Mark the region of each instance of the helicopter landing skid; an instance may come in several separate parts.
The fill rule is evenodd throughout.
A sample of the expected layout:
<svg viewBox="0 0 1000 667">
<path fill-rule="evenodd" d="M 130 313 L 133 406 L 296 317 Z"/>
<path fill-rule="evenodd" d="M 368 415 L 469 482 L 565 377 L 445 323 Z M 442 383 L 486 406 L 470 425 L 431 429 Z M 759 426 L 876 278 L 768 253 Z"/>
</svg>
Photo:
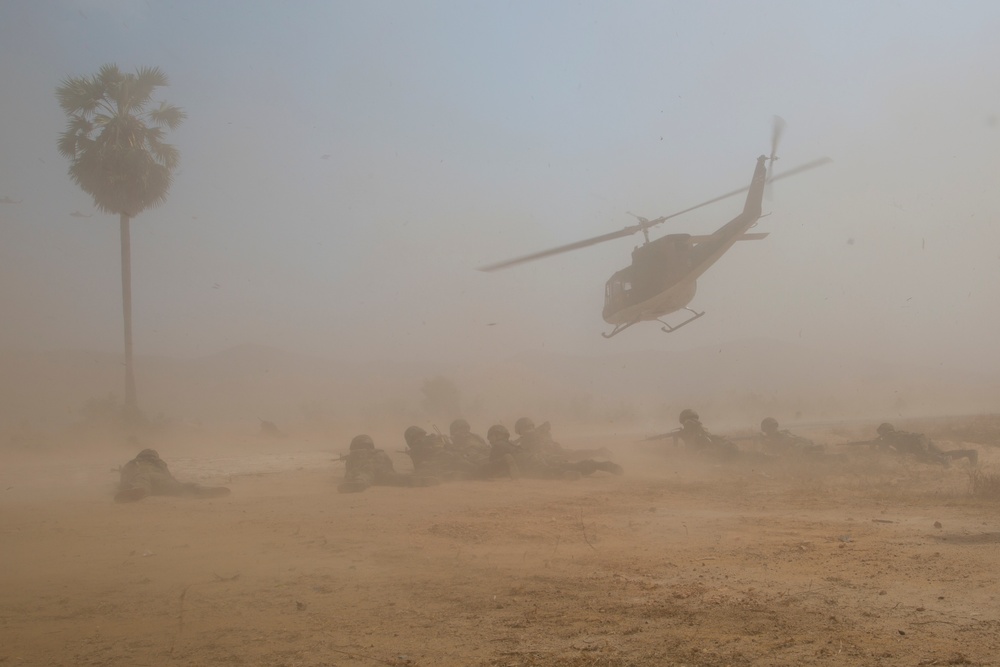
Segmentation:
<svg viewBox="0 0 1000 667">
<path fill-rule="evenodd" d="M 630 327 L 638 322 L 638 320 L 622 325 L 620 324 L 615 326 L 611 333 L 601 333 L 602 337 L 609 339 L 619 333 Z"/>
<path fill-rule="evenodd" d="M 701 317 L 705 314 L 706 311 L 698 312 L 690 308 L 684 308 L 694 315 L 676 326 L 672 326 L 662 320 L 658 319 L 656 320 L 665 325 L 660 329 L 664 332 L 671 333 Z"/>
</svg>

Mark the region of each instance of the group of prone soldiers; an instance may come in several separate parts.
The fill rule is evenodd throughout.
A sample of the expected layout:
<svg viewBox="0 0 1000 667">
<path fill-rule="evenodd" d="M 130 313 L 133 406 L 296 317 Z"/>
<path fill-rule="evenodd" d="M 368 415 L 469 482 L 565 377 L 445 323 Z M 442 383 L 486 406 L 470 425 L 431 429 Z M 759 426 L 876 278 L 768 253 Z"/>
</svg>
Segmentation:
<svg viewBox="0 0 1000 667">
<path fill-rule="evenodd" d="M 574 479 L 600 471 L 621 475 L 624 469 L 614 462 L 594 458 L 608 458 L 608 450 L 571 450 L 564 448 L 552 439 L 548 422 L 536 427 L 531 419 L 522 416 L 514 425 L 518 439 L 513 441 L 507 428 L 499 424 L 489 427 L 486 440 L 473 433 L 466 419 L 457 419 L 451 423 L 448 436 L 428 432 L 417 426 L 407 427 L 404 437 L 413 466 L 413 473 L 396 472 L 391 456 L 376 447 L 370 435 L 357 435 L 350 444 L 344 480 L 338 487 L 339 492 L 360 492 L 372 485 L 409 486 L 428 486 L 451 480 L 531 477 L 546 479 Z M 774 457 L 828 457 L 822 445 L 780 428 L 776 419 L 767 416 L 760 424 L 760 432 L 752 437 L 761 445 L 761 452 L 742 451 L 732 439 L 710 433 L 701 422 L 697 411 L 686 409 L 679 414 L 680 428 L 649 439 L 673 437 L 675 444 L 683 443 L 689 450 L 721 460 L 765 461 Z M 115 497 L 116 502 L 133 502 L 154 495 L 214 498 L 229 495 L 230 489 L 177 481 L 154 449 L 144 449 L 121 468 L 119 487 Z M 978 452 L 972 449 L 943 450 L 926 435 L 897 430 L 890 423 L 881 423 L 875 439 L 841 444 L 847 446 L 864 446 L 874 451 L 895 454 L 917 462 L 947 466 L 953 460 L 965 458 L 973 467 L 978 461 Z"/>
<path fill-rule="evenodd" d="M 673 437 L 675 444 L 681 442 L 691 450 L 723 459 L 784 457 L 793 456 L 819 457 L 826 456 L 824 446 L 780 428 L 779 423 L 772 417 L 764 418 L 760 425 L 760 432 L 752 438 L 761 445 L 762 452 L 748 452 L 740 450 L 731 439 L 709 433 L 701 423 L 698 413 L 690 409 L 685 409 L 679 414 L 680 428 L 653 438 Z M 882 423 L 877 429 L 877 437 L 871 440 L 840 444 L 851 446 L 866 446 L 872 450 L 899 455 L 918 462 L 948 466 L 952 460 L 965 458 L 974 466 L 978 461 L 978 451 L 970 449 L 943 450 L 926 435 L 897 430 L 892 424 Z"/>
<path fill-rule="evenodd" d="M 430 433 L 418 426 L 411 426 L 405 430 L 406 453 L 412 461 L 413 473 L 396 472 L 391 458 L 384 450 L 376 448 L 372 437 L 363 434 L 354 437 L 345 459 L 345 476 L 337 491 L 344 493 L 363 491 L 373 485 L 402 486 L 427 486 L 455 480 L 485 480 L 503 478 L 577 479 L 601 470 L 618 476 L 624 472 L 620 465 L 607 460 L 594 460 L 594 456 L 607 458 L 607 450 L 568 450 L 552 439 L 548 422 L 536 427 L 531 418 L 521 417 L 515 424 L 515 433 L 520 437 L 512 442 L 508 428 L 497 423 L 488 429 L 486 440 L 474 433 L 466 419 L 456 419 L 451 423 L 448 436 L 438 433 Z"/>
</svg>

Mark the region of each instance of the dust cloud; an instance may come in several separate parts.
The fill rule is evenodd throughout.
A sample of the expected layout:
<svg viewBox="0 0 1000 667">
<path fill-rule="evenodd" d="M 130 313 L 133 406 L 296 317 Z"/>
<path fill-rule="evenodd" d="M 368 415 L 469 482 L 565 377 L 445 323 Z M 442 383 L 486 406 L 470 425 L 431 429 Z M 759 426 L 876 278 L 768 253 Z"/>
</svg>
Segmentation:
<svg viewBox="0 0 1000 667">
<path fill-rule="evenodd" d="M 992 664 L 996 656 L 1000 401 L 1000 237 L 999 10 L 989 5 L 893 7 L 581 7 L 571 3 L 433 6 L 401 3 L 259 7 L 98 2 L 0 4 L 0 112 L 8 127 L 0 163 L 0 572 L 0 664 L 559 665 Z M 118 220 L 99 212 L 69 178 L 55 141 L 65 123 L 53 91 L 66 76 L 88 75 L 107 62 L 161 67 L 171 77 L 162 97 L 189 115 L 170 137 L 182 158 L 166 203 L 132 220 L 132 265 L 139 420 L 125 422 Z M 757 155 L 770 151 L 769 122 L 776 112 L 788 121 L 775 171 L 827 155 L 830 166 L 775 183 L 755 231 L 768 238 L 735 246 L 700 279 L 693 306 L 707 315 L 669 335 L 647 322 L 606 341 L 600 313 L 606 279 L 625 264 L 640 235 L 488 274 L 476 267 L 606 233 L 696 204 L 749 182 Z M 404 476 L 414 471 L 402 432 L 411 425 L 443 432 L 460 416 L 479 434 L 526 416 L 550 424 L 555 440 L 622 465 L 575 479 L 500 478 L 338 493 L 351 438 L 367 432 Z M 179 481 L 228 487 L 230 496 L 198 499 L 162 495 L 115 504 L 121 468 L 143 448 L 156 449 Z M 929 436 L 942 450 L 975 449 L 977 464 L 881 451 L 869 443 L 881 422 Z M 691 451 L 668 435 L 686 407 L 742 452 L 729 459 Z M 673 219 L 650 234 L 709 234 L 740 211 L 740 197 Z M 766 453 L 758 430 L 765 416 L 822 447 L 815 455 Z"/>
</svg>

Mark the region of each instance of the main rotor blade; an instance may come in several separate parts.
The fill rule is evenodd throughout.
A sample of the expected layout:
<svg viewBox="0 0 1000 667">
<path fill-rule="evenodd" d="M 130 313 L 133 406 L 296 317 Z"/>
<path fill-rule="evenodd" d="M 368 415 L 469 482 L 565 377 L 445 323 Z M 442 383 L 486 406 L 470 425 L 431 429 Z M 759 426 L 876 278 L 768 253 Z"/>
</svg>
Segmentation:
<svg viewBox="0 0 1000 667">
<path fill-rule="evenodd" d="M 828 157 L 822 157 L 789 170 L 771 178 L 771 181 L 779 180 L 788 177 L 795 175 L 832 162 L 832 158 Z"/>
<path fill-rule="evenodd" d="M 481 267 L 477 270 L 485 272 L 491 272 L 519 264 L 586 247 L 608 241 L 632 235 L 644 229 L 649 228 L 670 219 L 748 191 L 751 186 L 747 186 L 719 196 L 683 210 L 639 224 L 629 226 L 619 230 L 573 243 L 552 248 L 516 258 Z M 794 168 L 773 177 L 772 181 L 792 176 L 828 163 L 832 161 L 830 157 L 824 157 Z"/>
<path fill-rule="evenodd" d="M 569 244 L 552 248 L 524 256 L 481 267 L 477 270 L 485 272 L 491 272 L 519 264 L 570 251 L 582 248 L 634 234 L 642 229 L 643 224 L 627 226 L 623 229 Z M 649 225 L 656 224 L 663 221 L 658 219 L 653 221 L 649 221 Z"/>
<path fill-rule="evenodd" d="M 727 193 L 678 212 L 663 217 L 657 220 L 661 222 L 684 214 L 728 198 L 748 191 L 751 186 L 746 186 L 741 188 Z M 771 178 L 770 180 L 773 181 L 795 175 L 823 165 L 833 161 L 828 157 L 824 157 L 799 166 Z"/>
</svg>

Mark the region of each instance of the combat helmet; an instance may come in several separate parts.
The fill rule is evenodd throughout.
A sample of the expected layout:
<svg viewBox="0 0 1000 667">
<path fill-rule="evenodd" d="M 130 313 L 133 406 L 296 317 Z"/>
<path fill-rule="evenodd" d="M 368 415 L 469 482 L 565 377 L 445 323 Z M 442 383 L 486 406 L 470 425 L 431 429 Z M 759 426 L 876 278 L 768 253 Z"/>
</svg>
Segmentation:
<svg viewBox="0 0 1000 667">
<path fill-rule="evenodd" d="M 763 419 L 760 425 L 760 429 L 764 434 L 771 435 L 777 432 L 779 425 L 776 419 L 772 417 L 767 417 Z"/>
<path fill-rule="evenodd" d="M 362 450 L 372 450 L 375 448 L 373 440 L 368 434 L 362 434 L 354 437 L 351 442 L 349 448 L 351 451 Z"/>
<path fill-rule="evenodd" d="M 877 431 L 879 435 L 884 437 L 891 433 L 895 432 L 895 429 L 893 425 L 889 423 L 883 423 L 878 426 Z"/>
<path fill-rule="evenodd" d="M 490 427 L 487 433 L 487 439 L 491 442 L 495 440 L 509 440 L 510 434 L 508 430 L 504 425 L 497 424 Z"/>
<path fill-rule="evenodd" d="M 408 446 L 412 447 L 415 443 L 427 436 L 427 432 L 423 429 L 415 425 L 407 428 L 404 433 L 404 438 Z"/>
<path fill-rule="evenodd" d="M 142 450 L 137 456 L 136 459 L 155 460 L 159 460 L 159 456 L 156 450 L 147 448 Z"/>
<path fill-rule="evenodd" d="M 456 419 L 449 425 L 449 432 L 452 437 L 456 437 L 465 435 L 471 432 L 471 426 L 465 419 Z"/>
<path fill-rule="evenodd" d="M 523 435 L 535 429 L 535 425 L 532 419 L 525 417 L 520 417 L 515 423 L 515 432 L 519 435 Z"/>
<path fill-rule="evenodd" d="M 697 412 L 692 409 L 685 409 L 680 412 L 679 418 L 679 422 L 683 425 L 687 421 L 691 419 L 698 420 L 700 421 L 700 418 Z"/>
</svg>

